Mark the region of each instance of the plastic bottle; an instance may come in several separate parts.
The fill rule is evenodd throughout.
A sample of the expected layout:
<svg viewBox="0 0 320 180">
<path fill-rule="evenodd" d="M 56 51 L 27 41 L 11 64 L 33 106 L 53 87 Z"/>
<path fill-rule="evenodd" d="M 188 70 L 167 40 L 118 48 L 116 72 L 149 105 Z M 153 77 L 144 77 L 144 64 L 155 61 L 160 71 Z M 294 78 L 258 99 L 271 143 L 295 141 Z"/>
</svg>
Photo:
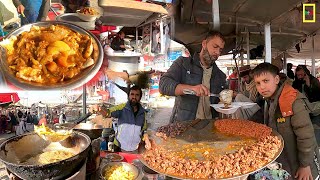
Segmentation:
<svg viewBox="0 0 320 180">
<path fill-rule="evenodd" d="M 100 144 L 100 150 L 106 150 L 104 151 L 108 150 L 108 145 L 107 147 L 108 144 L 106 143 L 108 143 L 106 139 L 104 138 L 102 138 L 102 140 Z"/>
<path fill-rule="evenodd" d="M 1 24 L 0 26 L 0 36 L 2 37 L 6 36 L 5 35 Z"/>
<path fill-rule="evenodd" d="M 113 134 L 109 136 L 108 147 L 108 151 L 113 152 L 114 152 L 114 134 Z"/>
</svg>

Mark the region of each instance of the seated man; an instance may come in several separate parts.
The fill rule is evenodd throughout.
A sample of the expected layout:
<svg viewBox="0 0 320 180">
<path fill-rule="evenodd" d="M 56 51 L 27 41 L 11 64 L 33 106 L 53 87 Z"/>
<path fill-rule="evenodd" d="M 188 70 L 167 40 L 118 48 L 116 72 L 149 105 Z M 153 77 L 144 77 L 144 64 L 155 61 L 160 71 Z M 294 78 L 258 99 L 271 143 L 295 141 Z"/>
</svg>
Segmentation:
<svg viewBox="0 0 320 180">
<path fill-rule="evenodd" d="M 291 175 L 291 179 L 300 179 L 298 180 L 307 179 L 317 179 L 319 175 L 319 165 L 318 167 L 319 159 L 319 152 L 314 133 L 314 130 L 309 115 L 309 111 L 306 107 L 307 98 L 301 93 L 288 84 L 280 82 L 279 69 L 275 66 L 268 63 L 262 63 L 253 69 L 253 75 L 257 90 L 267 101 L 267 106 L 265 111 L 264 122 L 265 124 L 278 132 L 283 137 L 284 143 L 284 150 L 276 161 L 282 164 L 282 168 L 289 172 Z"/>
<path fill-rule="evenodd" d="M 236 112 L 236 118 L 241 119 L 247 119 L 260 121 L 263 117 L 263 115 L 261 107 L 263 106 L 263 102 L 264 102 L 261 96 L 259 95 L 252 77 L 251 74 L 251 70 L 250 65 L 247 65 L 239 68 L 239 73 L 241 80 L 240 89 L 240 93 L 237 94 L 235 98 L 235 102 L 251 102 L 258 103 L 251 108 L 245 108 L 247 109 L 242 108 L 238 108 L 240 109 Z"/>
<path fill-rule="evenodd" d="M 116 35 L 118 36 L 114 37 L 111 43 L 111 48 L 115 51 L 123 51 L 127 50 L 125 48 L 124 41 L 125 33 L 121 31 Z"/>
<path fill-rule="evenodd" d="M 234 91 L 238 91 L 238 73 L 236 68 L 233 68 L 233 70 L 232 74 L 228 77 L 229 85 L 229 89 Z"/>
<path fill-rule="evenodd" d="M 138 153 L 139 144 L 141 143 L 142 136 L 146 144 L 146 149 L 149 149 L 151 146 L 148 138 L 148 134 L 146 133 L 147 127 L 147 122 L 145 118 L 145 109 L 141 106 L 140 101 L 142 96 L 142 92 L 140 87 L 134 86 L 130 88 L 128 95 L 128 101 L 124 107 L 120 110 L 115 111 L 111 113 L 111 117 L 118 118 L 117 128 L 116 133 L 115 145 L 120 148 L 122 152 Z"/>
<path fill-rule="evenodd" d="M 74 13 L 78 10 L 84 7 L 89 7 L 90 5 L 90 0 L 62 0 L 61 2 L 62 4 L 65 8 L 65 13 Z"/>
<path fill-rule="evenodd" d="M 311 103 L 316 101 L 320 101 L 320 83 L 318 79 L 311 75 L 310 71 L 309 71 L 305 65 L 298 65 L 296 69 L 296 76 L 292 86 L 293 87 L 305 95 Z"/>
<path fill-rule="evenodd" d="M 50 7 L 50 1 L 48 0 L 35 0 L 31 1 L 25 0 L 13 0 L 13 2 L 17 9 L 17 12 L 25 17 L 21 19 L 21 25 L 24 25 L 29 23 L 33 23 L 39 21 L 45 21 L 47 17 Z"/>
</svg>

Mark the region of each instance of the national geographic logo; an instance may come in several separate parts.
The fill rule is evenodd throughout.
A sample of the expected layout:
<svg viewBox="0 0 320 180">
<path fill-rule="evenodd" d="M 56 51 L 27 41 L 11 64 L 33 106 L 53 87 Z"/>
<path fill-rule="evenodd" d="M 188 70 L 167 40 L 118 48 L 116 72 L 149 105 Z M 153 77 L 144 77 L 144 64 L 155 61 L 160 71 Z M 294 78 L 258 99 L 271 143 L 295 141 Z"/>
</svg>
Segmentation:
<svg viewBox="0 0 320 180">
<path fill-rule="evenodd" d="M 315 4 L 307 3 L 309 4 L 303 4 L 303 23 L 315 23 L 316 19 L 316 10 L 315 6 L 316 8 Z"/>
</svg>

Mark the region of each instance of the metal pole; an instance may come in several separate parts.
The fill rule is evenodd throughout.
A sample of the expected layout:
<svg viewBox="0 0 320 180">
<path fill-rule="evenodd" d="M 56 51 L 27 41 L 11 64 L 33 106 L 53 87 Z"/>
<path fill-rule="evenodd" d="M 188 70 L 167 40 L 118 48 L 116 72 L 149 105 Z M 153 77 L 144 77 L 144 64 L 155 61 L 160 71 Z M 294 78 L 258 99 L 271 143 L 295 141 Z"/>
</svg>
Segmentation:
<svg viewBox="0 0 320 180">
<path fill-rule="evenodd" d="M 283 65 L 283 69 L 285 74 L 287 74 L 288 70 L 287 72 L 287 61 L 286 52 L 283 52 L 283 60 L 284 58 Z"/>
<path fill-rule="evenodd" d="M 150 23 L 150 36 L 149 41 L 150 39 L 149 46 L 150 46 L 149 50 L 149 54 L 151 54 L 152 44 L 152 37 L 153 39 L 152 34 L 153 36 L 152 29 L 152 23 Z"/>
<path fill-rule="evenodd" d="M 235 50 L 238 51 L 238 45 L 239 47 L 238 42 L 239 41 L 238 34 L 238 28 L 239 28 L 238 24 L 238 20 L 236 17 L 236 28 L 235 32 L 236 36 L 236 43 Z"/>
<path fill-rule="evenodd" d="M 286 52 L 283 52 L 283 73 L 288 74 L 287 63 L 287 59 Z"/>
<path fill-rule="evenodd" d="M 84 84 L 83 87 L 83 93 L 82 97 L 83 103 L 83 114 L 84 116 L 87 112 L 86 111 L 86 84 Z"/>
<path fill-rule="evenodd" d="M 315 64 L 315 57 L 314 52 L 315 54 L 315 48 L 314 35 L 312 37 L 312 68 L 311 72 L 314 77 L 316 75 Z"/>
<path fill-rule="evenodd" d="M 213 28 L 214 30 L 218 30 L 219 32 L 220 28 L 220 20 L 219 5 L 219 0 L 213 0 L 212 3 L 212 12 Z"/>
<path fill-rule="evenodd" d="M 246 47 L 247 51 L 247 65 L 250 65 L 250 36 L 248 28 L 246 28 L 246 43 L 247 49 Z"/>
<path fill-rule="evenodd" d="M 240 50 L 240 54 L 241 66 L 244 66 L 244 52 L 242 48 Z"/>
<path fill-rule="evenodd" d="M 271 63 L 271 26 L 270 22 L 266 24 L 265 24 L 264 28 L 265 34 L 265 53 L 266 51 L 265 56 L 265 62 Z"/>
<path fill-rule="evenodd" d="M 160 22 L 160 47 L 161 45 L 160 50 L 161 48 L 160 53 L 163 54 L 164 54 L 165 45 L 164 40 L 164 34 L 163 23 L 163 19 L 161 19 Z"/>
<path fill-rule="evenodd" d="M 137 53 L 138 49 L 138 28 L 136 26 L 136 48 L 135 50 Z"/>
<path fill-rule="evenodd" d="M 175 33 L 175 19 L 171 17 L 170 18 L 170 39 L 174 39 Z"/>
</svg>

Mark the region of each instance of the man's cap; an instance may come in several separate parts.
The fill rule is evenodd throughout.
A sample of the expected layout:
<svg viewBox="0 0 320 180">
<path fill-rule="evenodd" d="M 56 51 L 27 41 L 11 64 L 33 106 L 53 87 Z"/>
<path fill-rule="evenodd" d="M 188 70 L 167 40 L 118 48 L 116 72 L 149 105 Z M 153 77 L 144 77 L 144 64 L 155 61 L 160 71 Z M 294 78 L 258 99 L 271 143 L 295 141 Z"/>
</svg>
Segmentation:
<svg viewBox="0 0 320 180">
<path fill-rule="evenodd" d="M 251 69 L 250 65 L 246 65 L 239 68 L 239 73 L 240 77 L 243 77 L 250 74 Z"/>
</svg>

